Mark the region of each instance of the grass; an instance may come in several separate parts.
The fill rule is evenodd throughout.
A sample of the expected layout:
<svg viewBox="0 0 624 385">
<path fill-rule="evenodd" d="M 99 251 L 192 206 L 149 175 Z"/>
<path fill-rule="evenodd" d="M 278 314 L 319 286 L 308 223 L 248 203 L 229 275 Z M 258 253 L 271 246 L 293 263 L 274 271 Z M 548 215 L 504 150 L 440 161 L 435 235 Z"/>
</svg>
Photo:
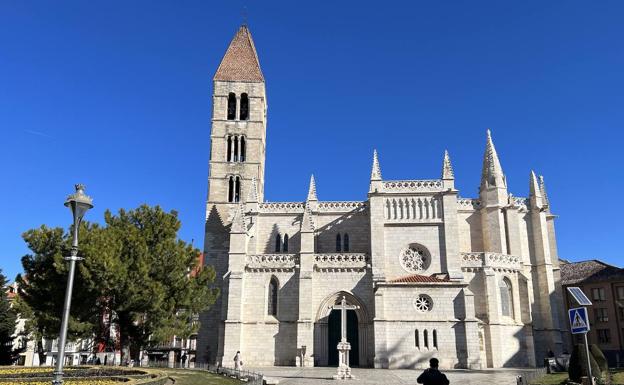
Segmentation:
<svg viewBox="0 0 624 385">
<path fill-rule="evenodd" d="M 563 383 L 568 378 L 568 374 L 565 372 L 561 373 L 556 373 L 548 374 L 531 382 L 531 385 L 559 385 Z"/>
<path fill-rule="evenodd" d="M 617 370 L 619 371 L 612 372 L 612 377 L 611 377 L 613 385 L 624 385 L 624 370 Z"/>
<path fill-rule="evenodd" d="M 220 385 L 235 384 L 239 385 L 242 383 L 235 379 L 212 374 L 205 371 L 165 369 L 160 369 L 174 379 L 176 385 Z"/>
</svg>

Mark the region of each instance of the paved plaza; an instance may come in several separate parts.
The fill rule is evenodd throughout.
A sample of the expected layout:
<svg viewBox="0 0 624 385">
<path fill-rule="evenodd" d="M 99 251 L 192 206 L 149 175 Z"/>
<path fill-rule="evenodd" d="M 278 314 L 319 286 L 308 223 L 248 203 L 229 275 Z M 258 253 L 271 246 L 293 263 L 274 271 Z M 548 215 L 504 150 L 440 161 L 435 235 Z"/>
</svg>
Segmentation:
<svg viewBox="0 0 624 385">
<path fill-rule="evenodd" d="M 399 384 L 417 384 L 416 379 L 423 370 L 396 369 L 398 370 L 353 368 L 352 373 L 356 376 L 356 380 L 346 380 L 340 381 L 332 379 L 332 375 L 336 372 L 336 368 L 330 367 L 299 368 L 295 367 L 263 367 L 261 368 L 244 368 L 264 374 L 269 383 L 275 383 L 293 385 L 329 384 L 336 385 L 342 382 L 349 385 L 374 384 L 390 385 Z M 494 370 L 480 370 L 476 371 L 462 370 L 455 370 L 443 371 L 449 379 L 451 384 L 474 385 L 516 385 L 516 376 L 531 372 L 531 369 L 496 369 Z"/>
</svg>

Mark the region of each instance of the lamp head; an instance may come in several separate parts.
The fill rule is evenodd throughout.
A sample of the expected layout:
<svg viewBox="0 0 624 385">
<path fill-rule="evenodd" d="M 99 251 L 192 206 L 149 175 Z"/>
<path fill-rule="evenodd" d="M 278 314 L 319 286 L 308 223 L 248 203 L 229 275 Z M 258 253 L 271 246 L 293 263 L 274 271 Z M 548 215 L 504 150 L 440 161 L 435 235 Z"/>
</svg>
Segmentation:
<svg viewBox="0 0 624 385">
<path fill-rule="evenodd" d="M 72 212 L 74 219 L 74 223 L 80 223 L 87 210 L 93 208 L 92 199 L 84 193 L 85 186 L 81 184 L 76 184 L 75 187 L 76 192 L 68 196 L 64 204 L 65 206 L 70 208 Z"/>
</svg>

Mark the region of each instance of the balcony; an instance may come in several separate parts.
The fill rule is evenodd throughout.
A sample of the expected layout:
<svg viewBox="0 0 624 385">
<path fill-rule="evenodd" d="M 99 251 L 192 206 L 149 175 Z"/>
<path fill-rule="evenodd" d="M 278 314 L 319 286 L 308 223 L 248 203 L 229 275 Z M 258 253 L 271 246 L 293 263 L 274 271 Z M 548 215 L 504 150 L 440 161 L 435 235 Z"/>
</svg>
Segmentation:
<svg viewBox="0 0 624 385">
<path fill-rule="evenodd" d="M 314 268 L 318 271 L 363 271 L 368 268 L 370 268 L 370 259 L 368 255 L 364 253 L 323 253 L 323 254 L 314 254 Z"/>
</svg>

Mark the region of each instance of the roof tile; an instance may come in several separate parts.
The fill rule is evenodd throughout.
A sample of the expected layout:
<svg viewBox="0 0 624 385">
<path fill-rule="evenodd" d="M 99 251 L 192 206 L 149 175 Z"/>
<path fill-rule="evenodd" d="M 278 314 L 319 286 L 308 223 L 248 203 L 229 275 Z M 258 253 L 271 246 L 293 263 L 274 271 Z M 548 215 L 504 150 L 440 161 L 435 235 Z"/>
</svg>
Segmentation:
<svg viewBox="0 0 624 385">
<path fill-rule="evenodd" d="M 242 25 L 232 40 L 214 76 L 214 81 L 237 81 L 264 82 L 264 78 L 260 66 L 256 50 L 250 31 L 246 25 Z"/>
</svg>

